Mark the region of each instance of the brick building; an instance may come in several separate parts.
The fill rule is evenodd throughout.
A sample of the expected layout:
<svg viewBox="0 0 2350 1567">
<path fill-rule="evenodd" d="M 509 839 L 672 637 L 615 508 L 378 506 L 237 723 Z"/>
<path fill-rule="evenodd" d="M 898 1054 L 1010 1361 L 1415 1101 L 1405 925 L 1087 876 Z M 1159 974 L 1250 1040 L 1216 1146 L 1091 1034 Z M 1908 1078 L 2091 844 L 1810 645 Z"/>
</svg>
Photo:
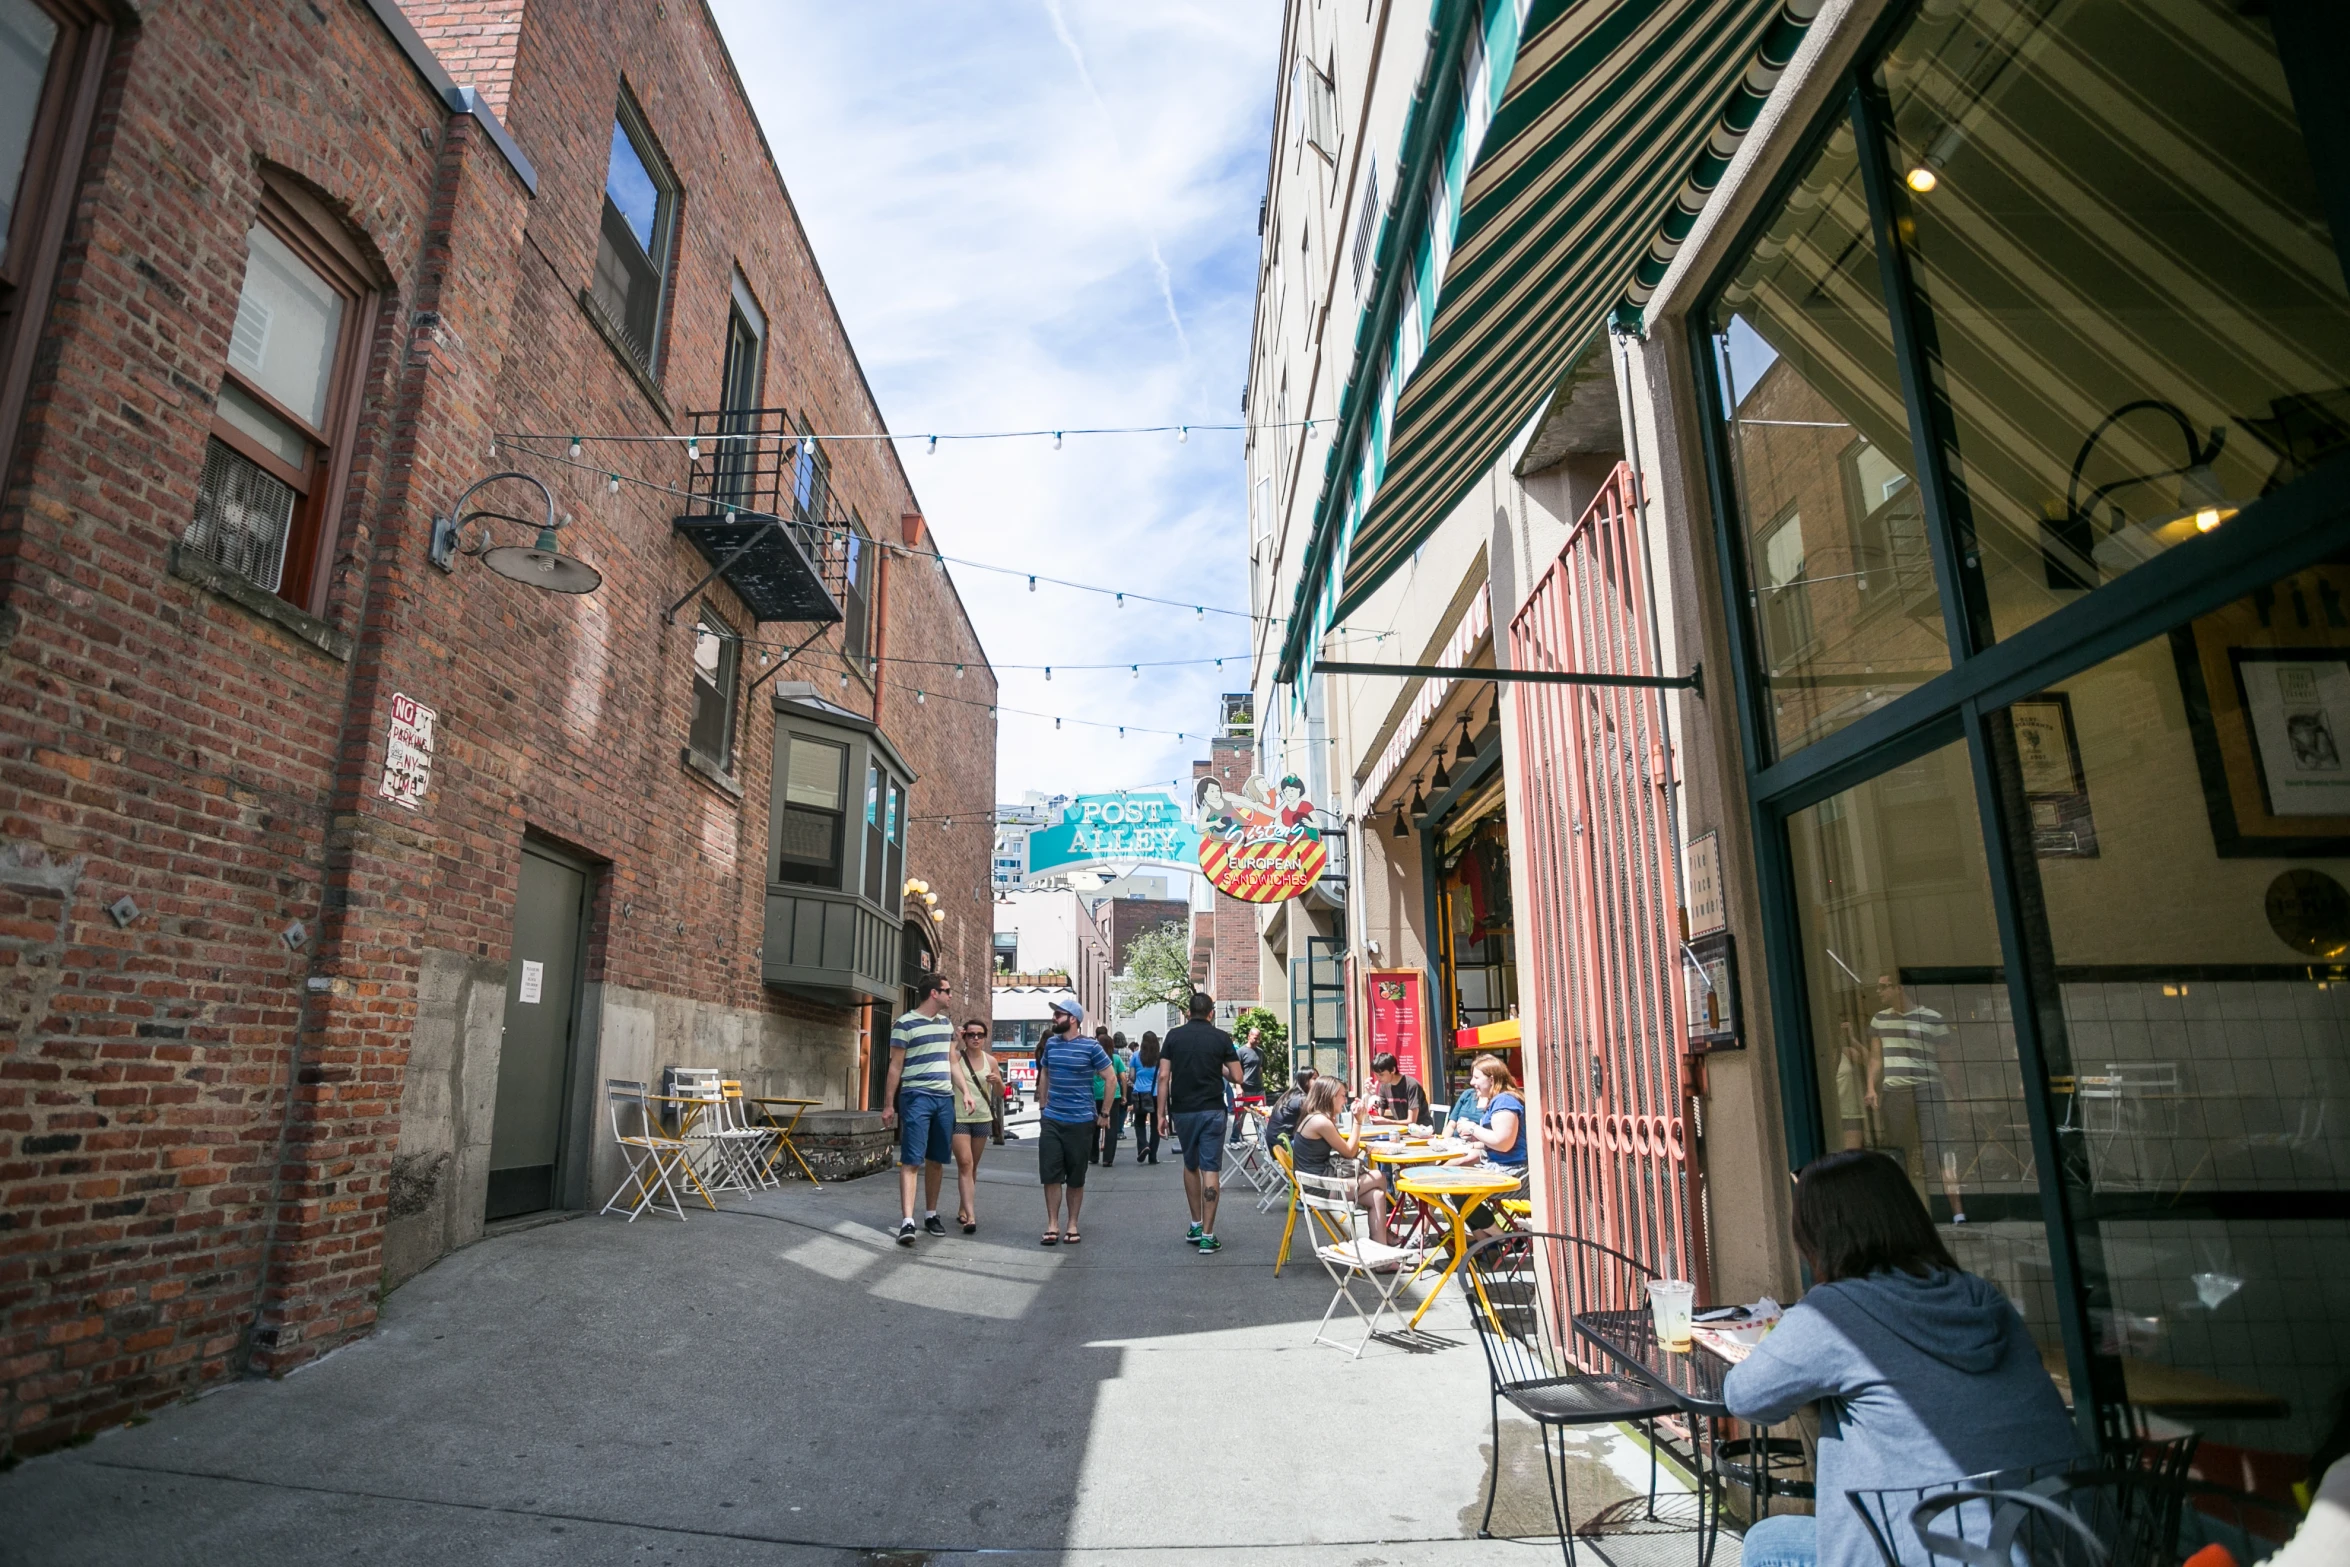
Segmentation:
<svg viewBox="0 0 2350 1567">
<path fill-rule="evenodd" d="M 985 993 L 993 680 L 890 442 L 820 438 L 881 431 L 881 418 L 711 15 L 650 0 L 320 0 L 312 6 L 35 0 L 53 33 L 0 265 L 0 1193 L 0 1444 L 27 1452 L 121 1419 L 244 1367 L 280 1373 L 371 1327 L 380 1295 L 504 1213 L 595 1205 L 614 1184 L 601 1080 L 713 1064 L 758 1091 L 859 1106 L 872 1089 L 872 1026 L 927 967 Z M 505 514 L 465 526 L 436 570 L 435 517 L 498 470 L 472 504 Z M 592 593 L 546 592 L 501 572 L 559 580 L 562 559 L 601 573 Z M 552 519 L 560 551 L 525 548 Z"/>
</svg>

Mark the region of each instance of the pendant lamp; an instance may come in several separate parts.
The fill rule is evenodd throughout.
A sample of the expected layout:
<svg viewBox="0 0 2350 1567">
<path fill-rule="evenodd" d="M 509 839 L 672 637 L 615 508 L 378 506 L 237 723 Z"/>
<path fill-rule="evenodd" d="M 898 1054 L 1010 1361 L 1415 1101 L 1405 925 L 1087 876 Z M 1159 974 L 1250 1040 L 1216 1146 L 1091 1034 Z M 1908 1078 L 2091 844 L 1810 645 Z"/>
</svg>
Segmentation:
<svg viewBox="0 0 2350 1567">
<path fill-rule="evenodd" d="M 1460 722 L 1460 737 L 1454 749 L 1457 757 L 1464 762 L 1471 760 L 1478 754 L 1476 743 L 1470 732 L 1470 713 L 1464 708 Z"/>
<path fill-rule="evenodd" d="M 1437 766 L 1429 781 L 1431 787 L 1441 791 L 1450 787 L 1451 778 L 1445 764 L 1446 747 L 1440 743 L 1436 748 Z"/>
</svg>

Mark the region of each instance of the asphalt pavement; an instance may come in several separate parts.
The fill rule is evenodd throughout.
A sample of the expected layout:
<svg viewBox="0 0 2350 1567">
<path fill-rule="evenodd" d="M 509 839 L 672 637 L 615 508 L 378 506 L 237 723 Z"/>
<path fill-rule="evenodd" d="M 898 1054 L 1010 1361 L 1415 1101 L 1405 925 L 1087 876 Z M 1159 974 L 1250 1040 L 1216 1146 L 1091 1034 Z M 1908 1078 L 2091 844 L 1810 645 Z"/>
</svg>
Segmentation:
<svg viewBox="0 0 2350 1567">
<path fill-rule="evenodd" d="M 972 1552 L 1015 1562 L 1172 1563 L 1250 1559 L 1301 1567 L 1558 1561 L 1532 1427 L 1505 1419 L 1500 1540 L 1476 1540 L 1490 1445 L 1486 1370 L 1456 1290 L 1436 1305 L 1417 1348 L 1375 1341 L 1359 1361 L 1312 1340 L 1332 1285 L 1308 1251 L 1272 1276 L 1280 1223 L 1244 1196 L 1225 1205 L 1219 1255 L 1188 1249 L 1178 1159 L 1092 1171 L 1080 1247 L 1042 1248 L 1033 1127 L 984 1161 L 979 1233 L 895 1245 L 896 1175 L 765 1193 L 675 1219 L 582 1218 L 497 1234 L 444 1260 L 389 1297 L 376 1333 L 281 1381 L 247 1380 L 0 1477 L 0 1561 L 42 1564 L 351 1562 L 742 1563 L 955 1561 Z M 1667 1494 L 1664 1525 L 1630 1521 L 1649 1461 L 1634 1437 L 1607 1428 L 1574 1437 L 1576 1516 L 1618 1520 L 1580 1549 L 1603 1567 L 1682 1567 L 1697 1558 L 1687 1494 Z M 1725 1538 L 1716 1562 L 1736 1567 L 1736 1541 Z"/>
</svg>

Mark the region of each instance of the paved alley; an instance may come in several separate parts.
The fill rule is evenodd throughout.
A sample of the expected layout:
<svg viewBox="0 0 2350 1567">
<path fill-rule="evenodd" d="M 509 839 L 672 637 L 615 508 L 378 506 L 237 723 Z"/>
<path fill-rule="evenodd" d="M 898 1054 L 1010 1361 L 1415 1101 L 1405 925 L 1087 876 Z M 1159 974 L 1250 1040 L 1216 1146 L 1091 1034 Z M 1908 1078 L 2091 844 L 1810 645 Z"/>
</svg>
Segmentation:
<svg viewBox="0 0 2350 1567">
<path fill-rule="evenodd" d="M 1236 1550 L 1279 1563 L 1539 1563 L 1558 1560 L 1530 1427 L 1508 1427 L 1498 1526 L 1525 1539 L 1477 1541 L 1488 1437 L 1485 1366 L 1453 1299 L 1427 1319 L 1448 1346 L 1414 1351 L 1378 1342 L 1359 1362 L 1310 1340 L 1330 1287 L 1309 1254 L 1272 1278 L 1279 1224 L 1244 1201 L 1226 1208 L 1223 1253 L 1203 1258 L 1178 1244 L 1184 1217 L 1177 1165 L 1095 1171 L 1080 1248 L 1040 1249 L 1033 1141 L 996 1151 L 984 1173 L 982 1231 L 900 1249 L 888 1240 L 895 1180 L 791 1188 L 677 1222 L 586 1218 L 497 1235 L 450 1257 L 391 1296 L 376 1334 L 280 1382 L 249 1380 L 0 1477 L 0 1555 L 38 1564 L 273 1562 L 731 1563 L 953 1560 L 964 1552 L 1082 1563 L 1215 1561 Z M 1630 1438 L 1603 1432 L 1586 1440 L 1574 1496 L 1579 1519 L 1628 1502 L 1646 1478 L 1646 1455 Z M 1683 1526 L 1642 1524 L 1586 1542 L 1587 1561 L 1644 1567 L 1695 1562 L 1697 1537 Z"/>
</svg>

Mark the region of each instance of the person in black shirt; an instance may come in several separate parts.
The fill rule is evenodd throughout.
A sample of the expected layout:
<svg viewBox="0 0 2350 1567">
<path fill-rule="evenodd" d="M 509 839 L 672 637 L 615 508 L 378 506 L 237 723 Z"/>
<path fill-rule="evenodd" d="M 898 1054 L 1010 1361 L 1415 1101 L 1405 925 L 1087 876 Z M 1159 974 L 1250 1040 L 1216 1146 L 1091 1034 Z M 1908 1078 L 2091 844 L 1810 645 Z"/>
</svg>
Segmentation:
<svg viewBox="0 0 2350 1567">
<path fill-rule="evenodd" d="M 1225 1083 L 1237 1084 L 1242 1066 L 1230 1035 L 1212 1025 L 1213 999 L 1202 992 L 1190 997 L 1189 1022 L 1170 1031 L 1161 1048 L 1161 1067 L 1158 1082 L 1160 1132 L 1165 1136 L 1171 1129 L 1180 1141 L 1184 1165 L 1184 1186 L 1192 1218 L 1185 1240 L 1204 1255 L 1221 1249 L 1214 1232 L 1226 1122 Z"/>
<path fill-rule="evenodd" d="M 1392 1052 L 1378 1052 L 1370 1061 L 1373 1088 L 1361 1102 L 1360 1107 L 1389 1119 L 1416 1125 L 1427 1125 L 1430 1121 L 1429 1101 L 1422 1085 L 1399 1071 L 1398 1058 Z"/>
<path fill-rule="evenodd" d="M 1301 1068 L 1296 1072 L 1293 1087 L 1270 1111 L 1264 1133 L 1264 1146 L 1269 1153 L 1282 1138 L 1292 1136 L 1303 1116 L 1306 1097 L 1318 1074 L 1311 1068 Z"/>
</svg>

